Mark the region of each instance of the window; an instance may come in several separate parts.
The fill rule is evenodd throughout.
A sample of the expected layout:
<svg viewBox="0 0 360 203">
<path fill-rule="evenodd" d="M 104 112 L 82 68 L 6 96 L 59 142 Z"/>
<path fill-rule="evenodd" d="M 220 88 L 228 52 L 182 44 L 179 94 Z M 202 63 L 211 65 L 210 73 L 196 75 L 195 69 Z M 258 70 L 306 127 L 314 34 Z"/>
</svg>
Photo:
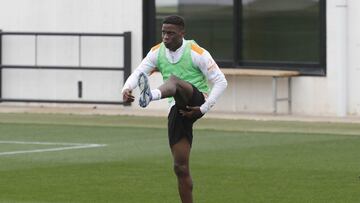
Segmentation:
<svg viewBox="0 0 360 203">
<path fill-rule="evenodd" d="M 183 16 L 186 21 L 186 39 L 193 39 L 201 46 L 209 51 L 221 67 L 255 68 L 274 69 L 299 70 L 303 75 L 325 75 L 326 58 L 325 13 L 325 0 L 153 0 L 153 16 L 145 16 L 150 19 L 155 19 L 154 25 L 155 29 L 152 34 L 144 29 L 144 35 L 154 35 L 151 45 L 161 41 L 161 23 L 164 16 L 175 14 Z M 147 52 L 150 47 L 144 47 Z"/>
<path fill-rule="evenodd" d="M 186 38 L 195 40 L 200 45 L 206 49 L 211 50 L 211 54 L 218 60 L 226 60 L 231 61 L 233 57 L 233 13 L 233 0 L 221 0 L 223 1 L 215 0 L 156 0 L 156 41 L 161 42 L 161 33 L 162 19 L 166 16 L 173 14 L 177 14 L 183 16 L 186 22 Z"/>
</svg>

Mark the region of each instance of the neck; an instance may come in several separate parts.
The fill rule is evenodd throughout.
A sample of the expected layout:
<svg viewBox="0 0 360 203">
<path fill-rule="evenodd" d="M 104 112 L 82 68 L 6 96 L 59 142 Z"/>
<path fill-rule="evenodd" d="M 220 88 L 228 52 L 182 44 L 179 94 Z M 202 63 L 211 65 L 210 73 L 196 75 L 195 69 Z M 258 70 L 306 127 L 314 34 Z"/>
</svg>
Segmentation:
<svg viewBox="0 0 360 203">
<path fill-rule="evenodd" d="M 180 43 L 177 44 L 177 45 L 170 49 L 170 50 L 174 52 L 179 48 L 182 46 L 183 40 L 181 40 Z"/>
</svg>

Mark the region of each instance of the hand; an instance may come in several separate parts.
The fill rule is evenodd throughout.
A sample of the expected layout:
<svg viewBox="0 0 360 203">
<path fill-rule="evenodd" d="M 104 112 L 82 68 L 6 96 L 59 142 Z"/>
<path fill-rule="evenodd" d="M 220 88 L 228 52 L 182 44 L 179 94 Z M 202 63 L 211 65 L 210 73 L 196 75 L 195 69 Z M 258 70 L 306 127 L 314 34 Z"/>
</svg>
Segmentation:
<svg viewBox="0 0 360 203">
<path fill-rule="evenodd" d="M 132 91 L 128 89 L 126 89 L 123 93 L 123 102 L 128 103 L 129 103 L 133 102 L 135 98 L 134 97 L 132 94 Z"/>
<path fill-rule="evenodd" d="M 186 105 L 187 111 L 185 110 L 179 110 L 179 111 L 181 115 L 191 119 L 193 118 L 197 119 L 203 116 L 202 112 L 200 111 L 200 107 L 198 106 L 193 107 L 187 106 Z"/>
</svg>

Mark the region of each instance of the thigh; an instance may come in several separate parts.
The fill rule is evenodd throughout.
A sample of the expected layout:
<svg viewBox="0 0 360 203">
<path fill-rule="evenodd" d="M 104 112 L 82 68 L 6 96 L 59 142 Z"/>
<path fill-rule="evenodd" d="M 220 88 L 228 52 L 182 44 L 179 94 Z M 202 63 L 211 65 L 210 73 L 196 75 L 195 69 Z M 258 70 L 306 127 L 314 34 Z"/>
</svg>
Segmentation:
<svg viewBox="0 0 360 203">
<path fill-rule="evenodd" d="M 183 109 L 185 108 L 185 107 L 190 101 L 193 95 L 193 85 L 185 81 L 178 79 L 176 83 L 176 92 L 174 98 L 178 106 L 179 107 Z"/>
<path fill-rule="evenodd" d="M 192 85 L 193 93 L 191 98 L 188 104 L 190 106 L 200 106 L 205 102 L 205 98 L 203 93 L 199 91 L 196 87 Z"/>
<path fill-rule="evenodd" d="M 171 151 L 173 156 L 174 162 L 174 164 L 181 165 L 189 165 L 189 161 L 191 148 L 190 144 L 186 138 L 184 136 L 182 139 L 171 147 Z"/>
<path fill-rule="evenodd" d="M 170 147 L 178 143 L 181 139 L 185 137 L 190 145 L 191 146 L 192 145 L 193 135 L 193 123 L 194 123 L 196 119 L 190 119 L 181 115 L 177 106 L 178 105 L 174 105 L 170 110 L 168 117 L 168 133 L 169 143 Z"/>
</svg>

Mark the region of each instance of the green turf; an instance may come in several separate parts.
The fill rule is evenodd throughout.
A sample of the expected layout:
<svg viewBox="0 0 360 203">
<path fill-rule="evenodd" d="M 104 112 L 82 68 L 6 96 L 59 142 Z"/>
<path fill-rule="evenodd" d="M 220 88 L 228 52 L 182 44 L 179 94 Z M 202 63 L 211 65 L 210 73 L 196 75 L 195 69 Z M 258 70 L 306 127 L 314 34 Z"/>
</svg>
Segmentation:
<svg viewBox="0 0 360 203">
<path fill-rule="evenodd" d="M 85 202 L 166 203 L 179 202 L 175 178 L 172 171 L 172 161 L 168 146 L 166 126 L 166 118 L 119 116 L 88 116 L 56 114 L 0 114 L 0 141 L 17 141 L 106 144 L 106 147 L 37 153 L 10 155 L 0 155 L 0 202 L 38 203 L 47 202 Z M 207 203 L 268 202 L 315 202 L 360 202 L 360 128 L 359 124 L 286 122 L 202 119 L 196 126 L 191 162 L 191 168 L 194 181 L 194 202 Z M 0 144 L 0 153 L 11 151 L 39 149 L 47 148 L 53 146 L 22 145 L 16 144 Z"/>
</svg>

